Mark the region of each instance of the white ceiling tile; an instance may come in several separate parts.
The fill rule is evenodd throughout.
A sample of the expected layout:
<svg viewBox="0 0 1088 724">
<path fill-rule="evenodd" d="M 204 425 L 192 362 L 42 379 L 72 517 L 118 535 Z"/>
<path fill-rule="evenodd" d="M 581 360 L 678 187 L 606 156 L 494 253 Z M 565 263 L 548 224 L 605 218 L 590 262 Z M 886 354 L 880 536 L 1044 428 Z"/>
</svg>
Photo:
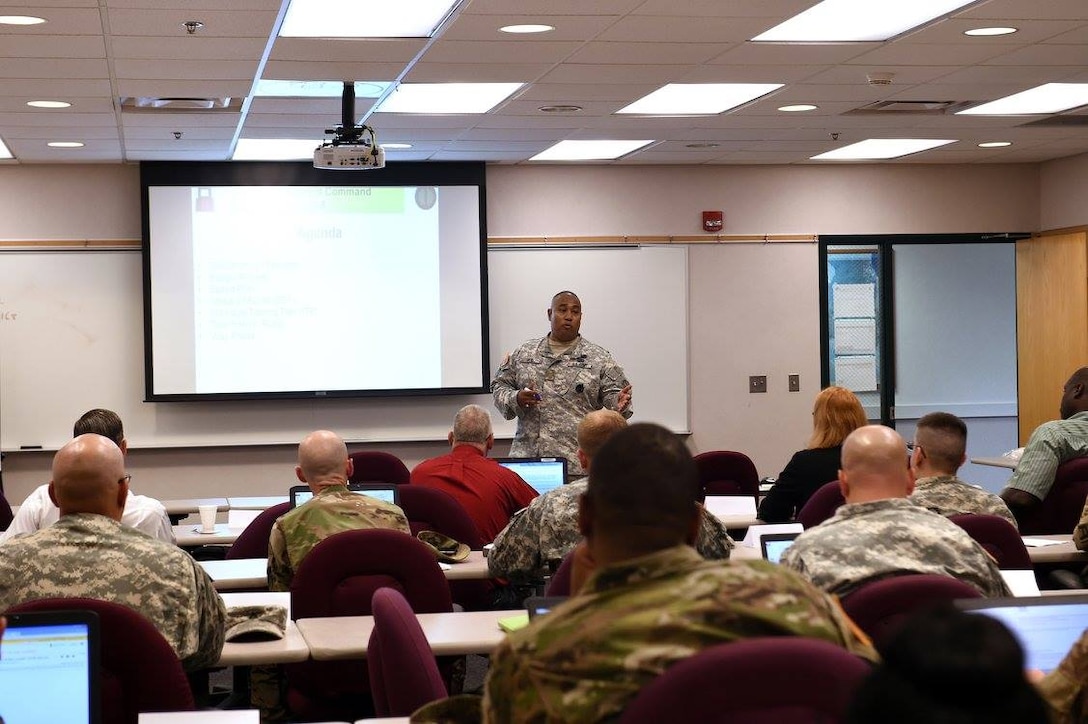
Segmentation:
<svg viewBox="0 0 1088 724">
<path fill-rule="evenodd" d="M 774 19 L 768 27 L 803 11 L 813 4 L 813 0 L 759 0 L 755 2 L 748 0 L 649 0 L 639 6 L 635 13 L 641 15 L 688 15 L 698 17 L 757 17 Z"/>
<path fill-rule="evenodd" d="M 192 80 L 130 79 L 120 78 L 117 82 L 121 97 L 193 98 L 244 98 L 250 90 L 251 83 L 247 80 Z"/>
<path fill-rule="evenodd" d="M 589 38 L 593 38 L 616 22 L 618 16 L 533 15 L 479 15 L 464 11 L 442 35 L 442 40 L 508 41 L 516 37 L 523 43 L 574 41 L 582 42 Z M 554 26 L 555 30 L 537 34 L 513 35 L 500 32 L 499 28 L 503 26 L 528 23 L 546 24 Z"/>
<path fill-rule="evenodd" d="M 425 59 L 413 67 L 409 74 L 405 77 L 405 82 L 416 83 L 459 82 L 531 82 L 541 77 L 553 66 L 549 64 L 532 64 L 510 63 L 492 65 L 471 63 L 452 64 L 446 63 L 431 63 Z"/>
<path fill-rule="evenodd" d="M 110 8 L 108 17 L 112 33 L 121 36 L 187 37 L 188 33 L 182 24 L 187 21 L 204 22 L 204 27 L 195 32 L 198 37 L 233 38 L 259 38 L 266 42 L 276 21 L 277 13 L 275 9 L 257 10 L 222 9 L 218 10 L 196 10 L 188 6 L 156 11 L 132 8 Z"/>
<path fill-rule="evenodd" d="M 906 42 L 898 42 L 884 45 L 850 59 L 847 64 L 854 65 L 885 66 L 905 65 L 910 66 L 942 66 L 971 65 L 983 62 L 1009 52 L 1011 45 L 975 44 L 962 42 L 937 45 Z"/>
<path fill-rule="evenodd" d="M 426 42 L 422 39 L 331 39 L 297 38 L 277 38 L 268 59 L 276 61 L 315 61 L 324 63 L 406 63 L 422 50 Z"/>
<path fill-rule="evenodd" d="M 1041 2 L 1034 0 L 990 0 L 957 14 L 957 17 L 996 19 L 1055 19 L 1088 21 L 1088 5 L 1082 0 L 1046 0 Z"/>
<path fill-rule="evenodd" d="M 105 59 L 15 58 L 9 58 L 0 63 L 0 78 L 23 79 L 39 78 L 44 79 L 62 78 L 77 79 L 109 78 L 108 68 Z"/>
<path fill-rule="evenodd" d="M 466 12 L 475 15 L 487 14 L 506 15 L 517 14 L 523 16 L 558 15 L 622 15 L 630 12 L 642 4 L 643 0 L 594 0 L 590 3 L 583 0 L 516 0 L 474 0 L 468 7 Z"/>
<path fill-rule="evenodd" d="M 575 64 L 628 64 L 693 65 L 706 62 L 723 52 L 723 46 L 714 43 L 656 42 L 617 42 L 595 41 L 585 45 L 572 54 L 567 62 Z"/>
<path fill-rule="evenodd" d="M 499 40 L 489 42 L 477 41 L 452 41 L 440 40 L 429 49 L 423 57 L 426 63 L 515 63 L 552 64 L 561 62 L 577 50 L 583 44 L 578 42 L 537 42 L 525 43 L 510 41 Z"/>
<path fill-rule="evenodd" d="M 716 17 L 637 15 L 630 15 L 619 20 L 602 32 L 598 39 L 611 42 L 619 41 L 630 42 L 712 43 L 719 44 L 724 51 L 730 44 L 743 43 L 766 29 L 766 21 L 762 19 Z"/>
<path fill-rule="evenodd" d="M 217 61 L 193 59 L 162 61 L 127 59 L 116 59 L 114 65 L 116 78 L 125 80 L 172 78 L 178 80 L 239 81 L 252 82 L 256 73 L 258 64 L 254 61 Z"/>
<path fill-rule="evenodd" d="M 778 65 L 828 65 L 847 62 L 877 47 L 876 43 L 824 44 L 787 44 L 750 42 L 732 46 L 709 62 L 717 64 L 773 66 Z"/>
<path fill-rule="evenodd" d="M 573 84 L 583 83 L 596 84 L 652 84 L 656 86 L 675 81 L 687 71 L 690 66 L 620 65 L 593 65 L 565 63 L 548 72 L 541 80 L 548 83 Z"/>
<path fill-rule="evenodd" d="M 141 37 L 115 37 L 111 42 L 113 56 L 117 58 L 160 59 L 177 59 L 198 58 L 212 60 L 251 60 L 261 57 L 267 39 L 257 38 L 216 38 L 195 36 L 189 37 Z"/>
<path fill-rule="evenodd" d="M 265 67 L 262 77 L 266 79 L 283 80 L 310 80 L 337 81 L 350 80 L 392 82 L 405 67 L 400 63 L 385 63 L 329 62 L 283 61 L 269 60 Z"/>
<path fill-rule="evenodd" d="M 1051 44 L 1031 46 L 1012 51 L 987 61 L 987 65 L 1053 66 L 1083 66 L 1088 65 L 1088 44 L 1078 43 L 1074 44 Z"/>
</svg>

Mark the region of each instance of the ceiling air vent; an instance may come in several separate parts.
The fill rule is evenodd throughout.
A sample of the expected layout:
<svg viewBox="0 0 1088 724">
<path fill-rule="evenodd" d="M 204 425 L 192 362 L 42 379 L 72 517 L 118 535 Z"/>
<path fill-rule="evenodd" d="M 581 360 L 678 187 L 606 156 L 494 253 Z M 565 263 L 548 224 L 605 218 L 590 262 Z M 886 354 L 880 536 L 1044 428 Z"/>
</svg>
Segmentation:
<svg viewBox="0 0 1088 724">
<path fill-rule="evenodd" d="M 970 103 L 960 101 L 894 100 L 876 101 L 849 111 L 843 115 L 905 114 L 910 115 L 944 115 L 954 113 L 966 107 Z"/>
<path fill-rule="evenodd" d="M 193 113 L 226 112 L 236 113 L 240 111 L 243 98 L 165 97 L 125 97 L 120 99 L 123 112 L 150 113 L 158 112 L 179 113 Z"/>
</svg>

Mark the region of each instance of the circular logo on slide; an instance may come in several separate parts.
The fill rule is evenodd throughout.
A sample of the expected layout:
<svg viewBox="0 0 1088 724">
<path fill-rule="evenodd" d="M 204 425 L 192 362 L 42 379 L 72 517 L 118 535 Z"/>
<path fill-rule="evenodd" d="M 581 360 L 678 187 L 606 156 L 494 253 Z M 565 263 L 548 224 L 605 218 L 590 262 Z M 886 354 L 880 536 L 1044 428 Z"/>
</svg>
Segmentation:
<svg viewBox="0 0 1088 724">
<path fill-rule="evenodd" d="M 430 210 L 436 203 L 438 198 L 437 189 L 433 187 L 418 187 L 415 192 L 415 201 L 418 207 L 423 210 Z"/>
</svg>

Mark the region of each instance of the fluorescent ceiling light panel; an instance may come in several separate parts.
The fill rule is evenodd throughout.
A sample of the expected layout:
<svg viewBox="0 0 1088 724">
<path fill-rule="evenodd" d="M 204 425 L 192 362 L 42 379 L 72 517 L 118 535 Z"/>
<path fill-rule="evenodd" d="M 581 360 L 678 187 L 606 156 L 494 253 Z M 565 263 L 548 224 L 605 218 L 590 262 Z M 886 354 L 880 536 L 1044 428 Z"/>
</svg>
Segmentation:
<svg viewBox="0 0 1088 724">
<path fill-rule="evenodd" d="M 0 138 L 0 159 L 13 159 L 14 157 L 7 147 L 3 140 Z"/>
<path fill-rule="evenodd" d="M 254 91 L 254 96 L 267 97 L 341 97 L 343 93 L 343 83 L 339 81 L 303 81 L 262 79 L 257 81 Z M 355 81 L 354 86 L 356 97 L 373 98 L 379 97 L 391 83 L 386 82 L 370 81 Z"/>
<path fill-rule="evenodd" d="M 670 83 L 617 111 L 616 114 L 666 115 L 715 115 L 736 107 L 781 88 L 784 84 L 752 84 L 746 83 L 690 84 Z"/>
<path fill-rule="evenodd" d="M 871 160 L 896 158 L 956 142 L 953 140 L 930 139 L 869 139 L 811 157 L 811 159 L 828 160 Z"/>
<path fill-rule="evenodd" d="M 823 1 L 752 39 L 756 41 L 777 42 L 849 42 L 884 41 L 956 10 L 977 0 L 901 0 L 894 2 L 883 0 L 823 0 Z"/>
<path fill-rule="evenodd" d="M 559 142 L 529 159 L 531 161 L 568 161 L 591 160 L 610 160 L 618 158 L 653 143 L 653 140 L 566 140 Z"/>
<path fill-rule="evenodd" d="M 321 145 L 321 141 L 312 139 L 247 139 L 243 138 L 238 141 L 232 160 L 243 161 L 312 160 L 315 149 Z"/>
<path fill-rule="evenodd" d="M 364 4 L 356 0 L 292 0 L 278 34 L 282 37 L 314 37 L 337 38 L 349 37 L 372 38 L 384 37 L 401 38 L 429 38 L 459 0 L 370 0 Z"/>
<path fill-rule="evenodd" d="M 416 114 L 475 114 L 486 113 L 522 87 L 523 83 L 417 83 L 413 84 L 402 84 L 376 108 L 376 112 Z"/>
<path fill-rule="evenodd" d="M 1088 83 L 1049 83 L 1028 90 L 958 112 L 964 115 L 1031 115 L 1056 113 L 1088 104 Z"/>
</svg>

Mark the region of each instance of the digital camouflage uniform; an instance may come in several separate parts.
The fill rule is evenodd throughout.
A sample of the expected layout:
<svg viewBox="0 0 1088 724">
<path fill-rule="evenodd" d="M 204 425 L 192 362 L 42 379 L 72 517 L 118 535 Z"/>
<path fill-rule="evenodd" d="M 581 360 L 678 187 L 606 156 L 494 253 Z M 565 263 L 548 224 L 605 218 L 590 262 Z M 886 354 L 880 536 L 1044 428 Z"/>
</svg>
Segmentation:
<svg viewBox="0 0 1088 724">
<path fill-rule="evenodd" d="M 1073 532 L 1073 541 L 1077 549 L 1082 550 L 1088 550 L 1088 503 L 1087 501 L 1082 511 L 1080 519 Z"/>
<path fill-rule="evenodd" d="M 392 529 L 410 533 L 408 522 L 402 510 L 397 506 L 350 491 L 345 485 L 333 485 L 320 489 L 312 499 L 277 519 L 270 534 L 268 568 L 269 591 L 289 591 L 294 574 L 301 562 L 315 545 L 326 538 L 340 532 L 362 529 Z M 261 722 L 287 721 L 287 715 L 283 702 L 285 680 L 278 666 L 255 666 L 250 670 L 251 706 L 261 709 Z"/>
<path fill-rule="evenodd" d="M 518 583 L 533 583 L 542 581 L 549 572 L 549 566 L 563 559 L 582 538 L 578 528 L 578 509 L 580 496 L 587 490 L 588 478 L 558 488 L 534 499 L 528 506 L 514 515 L 505 529 L 496 537 L 493 549 L 487 558 L 491 576 L 508 578 Z M 699 534 L 695 547 L 705 559 L 728 559 L 733 545 L 724 526 L 716 517 L 703 509 Z"/>
<path fill-rule="evenodd" d="M 84 597 L 122 604 L 144 615 L 163 635 L 188 671 L 205 668 L 218 662 L 224 642 L 226 613 L 224 605 L 206 572 L 185 551 L 100 515 L 82 513 L 63 516 L 52 526 L 11 540 L 0 547 L 0 610 L 35 599 Z"/>
<path fill-rule="evenodd" d="M 607 350 L 580 337 L 566 352 L 556 355 L 551 350 L 548 337 L 529 340 L 513 351 L 499 368 L 491 384 L 495 405 L 505 419 L 517 418 L 517 429 L 510 452 L 511 456 L 545 456 L 566 457 L 569 462 L 568 471 L 573 475 L 584 475 L 576 455 L 578 447 L 576 436 L 577 426 L 588 412 L 600 409 L 615 409 L 620 392 L 628 383 L 624 372 Z M 518 391 L 531 386 L 541 397 L 539 405 L 529 408 L 518 407 L 517 401 Z M 625 417 L 630 417 L 633 411 L 630 405 L 621 413 Z"/>
<path fill-rule="evenodd" d="M 1048 674 L 1038 683 L 1038 687 L 1051 711 L 1051 724 L 1082 724 L 1088 720 L 1088 629 L 1063 659 L 1059 666 Z"/>
<path fill-rule="evenodd" d="M 1008 521 L 1013 527 L 1018 529 L 1017 521 L 1003 500 L 995 494 L 965 482 L 951 474 L 917 479 L 915 489 L 909 499 L 913 503 L 945 517 L 961 514 L 979 514 L 999 516 Z"/>
<path fill-rule="evenodd" d="M 674 663 L 714 644 L 766 636 L 805 636 L 826 640 L 873 660 L 876 654 L 855 630 L 834 600 L 791 572 L 765 561 L 722 562 L 706 561 L 688 546 L 679 546 L 598 570 L 586 583 L 583 592 L 521 630 L 510 634 L 493 653 L 482 705 L 486 722 L 597 722 L 615 717 L 644 685 Z"/>
<path fill-rule="evenodd" d="M 269 544 L 268 575 L 269 591 L 289 591 L 292 578 L 302 560 L 317 543 L 336 533 L 351 530 L 380 528 L 411 532 L 406 518 L 401 508 L 370 497 L 352 492 L 344 485 L 334 485 L 323 488 L 309 501 L 277 519 L 272 528 Z"/>
<path fill-rule="evenodd" d="M 994 560 L 961 528 L 944 517 L 920 507 L 905 497 L 842 505 L 831 518 L 801 534 L 783 554 L 781 564 L 795 570 L 829 593 L 845 595 L 864 583 L 904 573 L 938 574 L 953 577 L 971 585 L 987 597 L 1011 595 Z"/>
</svg>

